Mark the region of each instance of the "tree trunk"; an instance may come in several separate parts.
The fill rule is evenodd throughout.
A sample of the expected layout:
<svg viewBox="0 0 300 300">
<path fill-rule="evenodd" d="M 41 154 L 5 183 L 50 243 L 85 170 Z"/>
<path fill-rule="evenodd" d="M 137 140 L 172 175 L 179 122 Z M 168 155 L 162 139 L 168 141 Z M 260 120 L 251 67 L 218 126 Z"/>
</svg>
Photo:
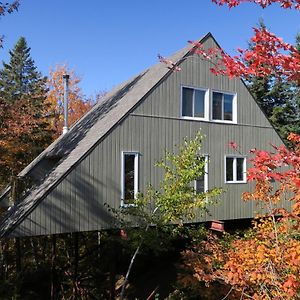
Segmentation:
<svg viewBox="0 0 300 300">
<path fill-rule="evenodd" d="M 141 239 L 139 244 L 136 249 L 131 259 L 126 275 L 123 283 L 122 286 L 120 298 L 120 300 L 122 300 L 124 299 L 125 291 L 126 286 L 128 281 L 131 270 L 134 262 L 144 241 L 144 238 L 145 234 L 144 234 Z M 158 209 L 156 206 L 151 214 L 153 216 L 155 215 Z M 150 226 L 150 224 L 148 223 L 145 229 L 145 233 L 147 232 Z"/>
</svg>

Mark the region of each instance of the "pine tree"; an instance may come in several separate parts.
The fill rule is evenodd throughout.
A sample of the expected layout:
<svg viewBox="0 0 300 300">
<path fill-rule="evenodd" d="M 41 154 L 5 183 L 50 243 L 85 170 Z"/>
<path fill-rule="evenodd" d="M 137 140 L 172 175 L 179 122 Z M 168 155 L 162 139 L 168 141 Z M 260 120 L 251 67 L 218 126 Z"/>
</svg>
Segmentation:
<svg viewBox="0 0 300 300">
<path fill-rule="evenodd" d="M 18 41 L 13 50 L 9 51 L 10 57 L 9 63 L 3 63 L 3 68 L 0 72 L 0 106 L 6 108 L 0 115 L 0 181 L 0 185 L 8 183 L 10 176 L 14 177 L 19 171 L 35 157 L 51 142 L 53 133 L 50 129 L 49 123 L 46 117 L 46 111 L 45 102 L 47 93 L 46 80 L 37 69 L 33 60 L 30 56 L 30 49 L 27 45 L 25 38 L 21 37 Z"/>
<path fill-rule="evenodd" d="M 14 102 L 16 100 L 28 95 L 38 95 L 41 97 L 45 97 L 46 89 L 46 78 L 42 77 L 41 73 L 37 71 L 37 69 L 33 60 L 30 56 L 30 47 L 27 46 L 27 43 L 24 37 L 21 37 L 16 44 L 13 50 L 9 51 L 10 57 L 9 63 L 3 62 L 3 68 L 0 73 L 0 97 L 10 102 Z"/>
<path fill-rule="evenodd" d="M 272 76 L 257 77 L 253 76 L 248 78 L 248 87 L 258 103 L 277 131 L 285 141 L 290 132 L 300 133 L 300 91 L 297 84 L 287 80 L 281 80 Z M 296 37 L 296 47 L 300 52 L 300 36 L 299 33 Z M 267 27 L 261 19 L 258 24 L 260 29 Z M 251 49 L 252 45 L 250 41 L 248 48 Z"/>
<path fill-rule="evenodd" d="M 260 77 L 252 76 L 253 77 L 248 77 L 248 81 L 247 84 L 250 91 L 266 115 L 269 119 L 272 114 L 273 109 L 274 105 L 274 100 L 270 97 L 271 81 L 271 77 L 269 76 Z M 264 22 L 261 18 L 258 23 L 258 27 L 261 29 L 266 28 Z M 253 42 L 248 42 L 248 47 L 251 51 L 253 47 Z"/>
<path fill-rule="evenodd" d="M 282 138 L 286 139 L 289 133 L 292 132 L 299 134 L 300 132 L 300 88 L 296 82 L 286 81 L 280 81 L 275 79 L 271 89 L 270 93 L 273 98 L 276 105 L 273 108 L 272 115 L 269 117 L 274 126 L 280 134 Z M 295 45 L 300 53 L 300 37 L 299 33 L 296 37 L 296 45 Z"/>
</svg>

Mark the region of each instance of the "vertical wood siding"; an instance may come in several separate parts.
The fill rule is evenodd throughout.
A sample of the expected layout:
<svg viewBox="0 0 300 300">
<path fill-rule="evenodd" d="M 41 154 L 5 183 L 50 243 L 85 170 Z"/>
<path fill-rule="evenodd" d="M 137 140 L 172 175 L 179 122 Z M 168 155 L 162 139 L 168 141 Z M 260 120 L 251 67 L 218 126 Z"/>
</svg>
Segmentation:
<svg viewBox="0 0 300 300">
<path fill-rule="evenodd" d="M 83 160 L 64 179 L 35 209 L 14 231 L 12 235 L 33 235 L 106 229 L 112 227 L 116 221 L 106 205 L 116 208 L 120 207 L 121 183 L 121 151 L 136 151 L 140 153 L 139 162 L 139 187 L 142 192 L 149 182 L 157 187 L 163 175 L 160 169 L 154 167 L 155 162 L 163 157 L 166 149 L 174 151 L 176 145 L 182 142 L 184 137 L 193 138 L 200 128 L 206 137 L 203 143 L 202 153 L 209 155 L 209 188 L 218 187 L 223 187 L 225 191 L 216 206 L 210 207 L 210 213 L 203 216 L 198 216 L 197 220 L 202 221 L 214 219 L 226 220 L 252 217 L 257 209 L 250 201 L 246 203 L 240 200 L 243 192 L 251 189 L 251 184 L 224 184 L 224 154 L 238 154 L 227 145 L 231 141 L 235 141 L 239 146 L 240 154 L 248 156 L 249 149 L 254 148 L 271 150 L 270 142 L 279 146 L 282 142 L 262 112 L 245 87 L 241 80 L 237 79 L 230 80 L 223 76 L 216 77 L 209 71 L 210 63 L 201 60 L 197 57 L 191 56 L 181 63 L 182 71 L 173 73 L 152 91 L 130 115 L 121 123 Z M 197 87 L 208 88 L 211 94 L 212 90 L 237 93 L 237 124 L 226 124 L 211 122 L 203 122 L 180 119 L 180 109 L 181 89 L 183 85 Z M 207 47 L 215 46 L 210 38 L 206 43 Z M 249 158 L 246 165 L 249 166 Z"/>
</svg>

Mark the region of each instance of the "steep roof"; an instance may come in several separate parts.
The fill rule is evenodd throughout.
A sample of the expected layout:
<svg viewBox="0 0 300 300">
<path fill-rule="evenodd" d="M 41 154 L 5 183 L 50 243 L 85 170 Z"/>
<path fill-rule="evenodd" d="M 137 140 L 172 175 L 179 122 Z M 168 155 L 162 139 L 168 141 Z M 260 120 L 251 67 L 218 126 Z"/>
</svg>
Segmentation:
<svg viewBox="0 0 300 300">
<path fill-rule="evenodd" d="M 55 163 L 47 175 L 27 192 L 25 197 L 18 203 L 11 207 L 4 217 L 0 225 L 0 236 L 8 236 L 25 217 L 29 214 L 76 165 L 120 122 L 164 79 L 173 71 L 163 63 L 159 63 L 113 89 L 111 92 L 107 93 L 102 101 L 98 103 L 73 126 L 70 128 L 69 132 L 59 138 L 46 149 L 18 175 L 25 176 L 33 172 L 39 164 L 48 159 L 54 159 Z M 179 64 L 185 56 L 189 54 L 193 47 L 189 45 L 168 58 L 175 63 Z M 209 33 L 199 41 L 203 42 L 212 35 Z M 4 196 L 9 192 L 7 188 L 0 198 Z"/>
</svg>

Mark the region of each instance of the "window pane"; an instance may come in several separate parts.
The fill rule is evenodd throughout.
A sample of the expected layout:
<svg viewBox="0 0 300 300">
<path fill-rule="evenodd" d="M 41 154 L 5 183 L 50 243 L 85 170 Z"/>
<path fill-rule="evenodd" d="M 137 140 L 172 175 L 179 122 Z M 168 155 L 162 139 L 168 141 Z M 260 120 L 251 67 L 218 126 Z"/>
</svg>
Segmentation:
<svg viewBox="0 0 300 300">
<path fill-rule="evenodd" d="M 232 115 L 233 117 L 233 95 L 230 95 L 224 94 L 224 120 L 233 120 Z"/>
<path fill-rule="evenodd" d="M 234 158 L 227 157 L 226 160 L 226 181 L 233 181 L 233 162 Z"/>
<path fill-rule="evenodd" d="M 244 167 L 243 169 L 244 163 L 244 158 L 237 158 L 237 181 L 243 181 L 244 179 Z"/>
<path fill-rule="evenodd" d="M 188 116 L 192 117 L 193 115 L 193 89 L 187 88 L 183 88 L 182 91 L 182 116 Z"/>
<path fill-rule="evenodd" d="M 204 176 L 204 174 L 202 175 L 196 180 L 196 184 L 195 189 L 196 189 L 196 193 L 201 193 L 205 192 Z"/>
<path fill-rule="evenodd" d="M 216 120 L 222 120 L 222 102 L 223 94 L 221 93 L 213 92 L 213 119 Z"/>
<path fill-rule="evenodd" d="M 134 199 L 134 178 L 135 174 L 134 169 L 134 165 L 135 155 L 133 154 L 125 154 L 124 157 L 124 200 L 130 200 Z"/>
<path fill-rule="evenodd" d="M 194 117 L 199 117 L 204 118 L 204 114 L 205 96 L 205 91 L 197 90 L 195 90 L 195 102 L 194 113 Z"/>
</svg>

